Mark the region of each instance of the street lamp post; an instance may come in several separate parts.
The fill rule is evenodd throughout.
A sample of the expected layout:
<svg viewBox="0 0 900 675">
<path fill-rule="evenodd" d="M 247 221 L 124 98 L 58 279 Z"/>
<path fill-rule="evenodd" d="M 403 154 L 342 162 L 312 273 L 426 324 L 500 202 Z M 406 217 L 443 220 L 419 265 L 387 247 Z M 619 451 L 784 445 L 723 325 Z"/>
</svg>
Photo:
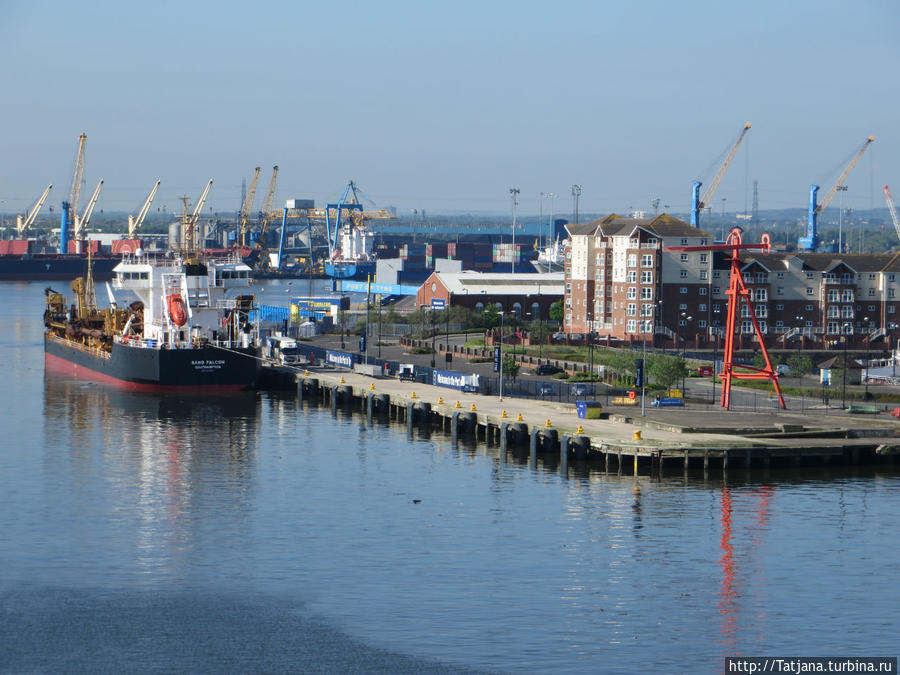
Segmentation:
<svg viewBox="0 0 900 675">
<path fill-rule="evenodd" d="M 550 200 L 550 217 L 548 225 L 548 237 L 550 240 L 552 246 L 553 244 L 553 217 L 554 205 L 553 201 L 558 195 L 554 193 L 547 193 L 547 196 Z M 552 272 L 552 253 L 547 251 L 547 242 L 545 239 L 544 248 L 547 255 L 548 265 L 548 272 Z"/>
<path fill-rule="evenodd" d="M 582 189 L 580 185 L 574 184 L 571 188 L 571 193 L 573 197 L 574 207 L 574 224 L 577 225 L 578 224 L 579 212 L 578 208 L 580 195 L 582 194 Z"/>
<path fill-rule="evenodd" d="M 435 309 L 432 305 L 430 313 L 431 313 L 432 335 L 432 345 L 431 368 L 435 368 L 436 363 L 435 360 L 436 353 L 435 344 L 435 337 L 436 333 L 435 322 Z"/>
<path fill-rule="evenodd" d="M 469 306 L 468 297 L 468 288 L 465 289 L 466 303 L 465 301 L 466 314 L 464 322 L 464 337 L 464 348 L 468 339 L 468 325 L 470 313 L 471 311 Z"/>
<path fill-rule="evenodd" d="M 848 187 L 845 185 L 837 185 L 836 190 L 840 193 L 839 202 L 839 227 L 838 248 L 837 252 L 842 255 L 843 251 L 842 222 L 843 212 L 843 208 L 842 204 L 843 200 L 843 193 L 847 191 Z"/>
<path fill-rule="evenodd" d="M 641 417 L 645 416 L 646 383 L 647 373 L 646 348 L 647 320 L 642 318 L 641 324 L 642 328 L 642 355 L 643 371 L 641 381 Z"/>
<path fill-rule="evenodd" d="M 683 374 L 682 383 L 682 398 L 685 394 L 685 379 L 684 370 L 686 370 L 686 338 L 683 329 L 687 327 L 687 323 L 692 320 L 692 316 L 688 315 L 684 312 L 680 313 L 682 318 L 679 322 L 679 336 L 682 343 Z"/>
<path fill-rule="evenodd" d="M 848 342 L 847 333 L 847 329 L 849 326 L 852 330 L 852 325 L 848 323 L 844 323 L 842 328 L 844 333 L 843 338 L 844 342 L 843 347 L 842 388 L 842 408 L 846 408 L 846 396 L 847 374 L 847 346 Z"/>
<path fill-rule="evenodd" d="M 869 399 L 869 393 L 868 386 L 870 362 L 871 334 L 869 323 L 869 317 L 864 317 L 864 328 L 867 332 L 867 336 L 866 340 L 867 344 L 866 353 L 866 363 L 864 379 L 865 389 L 864 397 L 867 402 Z"/>
<path fill-rule="evenodd" d="M 381 359 L 382 328 L 382 305 L 383 295 L 379 294 L 377 302 L 378 302 L 378 358 Z"/>
<path fill-rule="evenodd" d="M 504 356 L 502 348 L 503 346 L 503 317 L 504 313 L 501 309 L 499 313 L 500 317 L 500 334 L 499 357 L 499 401 L 502 402 L 503 398 L 503 360 Z"/>
<path fill-rule="evenodd" d="M 517 219 L 517 195 L 520 194 L 520 189 L 511 187 L 510 192 L 512 204 L 512 253 L 511 272 L 515 273 L 515 233 L 517 225 L 516 221 Z"/>
</svg>

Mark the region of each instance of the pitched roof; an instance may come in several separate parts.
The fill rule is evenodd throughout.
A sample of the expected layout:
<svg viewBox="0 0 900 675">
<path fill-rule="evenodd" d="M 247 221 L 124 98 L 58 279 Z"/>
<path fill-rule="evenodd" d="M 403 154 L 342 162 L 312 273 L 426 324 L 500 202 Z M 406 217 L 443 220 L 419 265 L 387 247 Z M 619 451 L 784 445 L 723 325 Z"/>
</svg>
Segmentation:
<svg viewBox="0 0 900 675">
<path fill-rule="evenodd" d="M 612 213 L 604 217 L 582 225 L 566 225 L 567 229 L 571 235 L 591 235 L 598 231 L 604 236 L 613 236 L 622 234 L 624 230 L 631 231 L 636 227 L 640 227 L 662 238 L 671 237 L 704 237 L 712 239 L 712 235 L 668 214 L 662 214 L 649 218 L 632 218 Z"/>
<path fill-rule="evenodd" d="M 487 295 L 535 295 L 539 293 L 545 295 L 564 295 L 564 273 L 484 273 L 468 270 L 460 272 L 435 272 L 434 274 L 448 290 L 451 295 L 461 296 L 466 295 L 475 296 L 483 293 Z"/>
</svg>

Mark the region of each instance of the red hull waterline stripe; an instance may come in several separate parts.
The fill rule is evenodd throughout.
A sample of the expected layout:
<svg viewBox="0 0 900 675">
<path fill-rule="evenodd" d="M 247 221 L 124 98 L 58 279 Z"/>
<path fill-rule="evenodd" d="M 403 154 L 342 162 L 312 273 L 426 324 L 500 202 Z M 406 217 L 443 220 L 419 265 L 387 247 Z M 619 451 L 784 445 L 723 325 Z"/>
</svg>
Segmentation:
<svg viewBox="0 0 900 675">
<path fill-rule="evenodd" d="M 165 392 L 192 393 L 203 393 L 229 391 L 239 391 L 247 388 L 247 385 L 239 384 L 189 385 L 164 385 L 130 382 L 73 363 L 67 360 L 45 352 L 45 365 L 47 370 L 53 372 L 111 385 L 127 391 L 164 393 Z"/>
</svg>

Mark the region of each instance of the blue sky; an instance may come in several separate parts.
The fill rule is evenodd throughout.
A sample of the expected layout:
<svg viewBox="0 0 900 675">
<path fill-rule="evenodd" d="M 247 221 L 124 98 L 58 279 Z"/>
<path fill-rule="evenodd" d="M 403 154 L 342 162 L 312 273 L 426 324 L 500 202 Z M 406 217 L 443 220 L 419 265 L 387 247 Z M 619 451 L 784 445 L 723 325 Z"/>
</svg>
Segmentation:
<svg viewBox="0 0 900 675">
<path fill-rule="evenodd" d="M 209 203 L 218 212 L 238 208 L 241 181 L 262 165 L 258 206 L 273 164 L 281 166 L 276 204 L 293 197 L 334 200 L 351 177 L 376 205 L 433 212 L 510 212 L 509 187 L 520 188 L 520 213 L 538 213 L 541 193 L 556 192 L 555 213 L 572 211 L 571 184 L 582 185 L 581 212 L 645 210 L 654 196 L 676 213 L 688 210 L 693 179 L 710 180 L 723 153 L 747 120 L 754 125 L 713 200 L 717 211 L 749 208 L 753 180 L 759 180 L 760 208 L 805 207 L 810 182 L 829 188 L 855 149 L 871 134 L 877 139 L 850 177 L 843 204 L 857 209 L 883 206 L 880 185 L 895 183 L 900 192 L 900 71 L 900 4 L 896 0 L 756 2 L 473 2 L 171 2 L 0 0 L 0 126 L 0 198 L 6 211 L 24 210 L 51 181 L 53 205 L 69 193 L 78 134 L 88 133 L 83 202 L 101 176 L 106 181 L 98 208 L 135 212 L 158 176 L 163 181 L 156 205 L 176 210 L 181 193 L 196 198 L 210 177 L 215 180 Z"/>
</svg>

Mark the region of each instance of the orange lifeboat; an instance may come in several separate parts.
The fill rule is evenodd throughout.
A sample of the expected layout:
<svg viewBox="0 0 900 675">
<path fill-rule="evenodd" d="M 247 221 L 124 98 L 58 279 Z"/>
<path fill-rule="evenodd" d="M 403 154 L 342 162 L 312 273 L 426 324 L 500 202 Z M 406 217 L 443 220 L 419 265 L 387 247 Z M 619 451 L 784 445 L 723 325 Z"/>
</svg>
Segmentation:
<svg viewBox="0 0 900 675">
<path fill-rule="evenodd" d="M 170 318 L 173 323 L 178 326 L 183 326 L 186 322 L 186 313 L 183 299 L 180 294 L 175 293 L 167 296 L 167 305 Z"/>
</svg>

